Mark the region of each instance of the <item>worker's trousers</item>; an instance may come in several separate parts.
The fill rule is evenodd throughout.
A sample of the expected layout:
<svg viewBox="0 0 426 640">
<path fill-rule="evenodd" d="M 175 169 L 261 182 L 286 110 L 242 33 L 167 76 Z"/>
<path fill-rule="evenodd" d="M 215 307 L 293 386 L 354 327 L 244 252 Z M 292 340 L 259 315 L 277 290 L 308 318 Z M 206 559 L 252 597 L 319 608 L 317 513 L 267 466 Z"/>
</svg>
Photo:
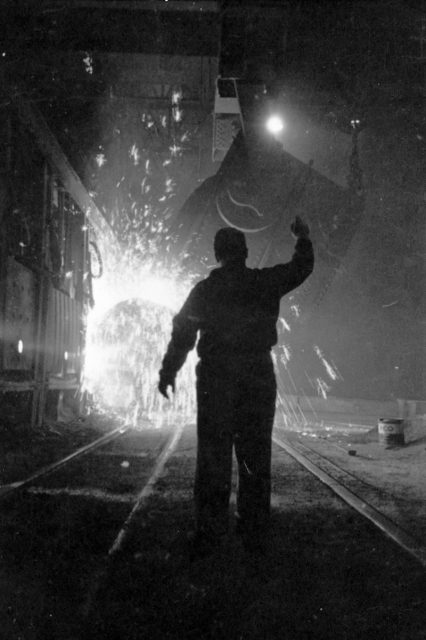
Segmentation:
<svg viewBox="0 0 426 640">
<path fill-rule="evenodd" d="M 226 362 L 213 364 L 201 362 L 197 365 L 197 392 L 198 414 L 197 426 L 198 442 L 196 474 L 194 491 L 197 531 L 211 537 L 219 536 L 227 531 L 229 520 L 229 503 L 231 490 L 233 446 L 238 464 L 237 517 L 239 531 L 250 536 L 260 534 L 269 524 L 270 504 L 271 437 L 275 410 L 276 394 L 276 383 L 271 356 L 269 353 L 255 358 L 229 358 Z"/>
</svg>

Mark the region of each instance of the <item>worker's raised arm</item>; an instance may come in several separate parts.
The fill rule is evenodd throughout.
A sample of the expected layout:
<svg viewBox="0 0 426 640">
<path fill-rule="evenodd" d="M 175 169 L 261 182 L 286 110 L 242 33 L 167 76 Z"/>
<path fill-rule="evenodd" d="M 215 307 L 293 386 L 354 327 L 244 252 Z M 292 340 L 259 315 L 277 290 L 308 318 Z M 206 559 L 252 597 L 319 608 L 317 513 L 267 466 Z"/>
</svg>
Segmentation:
<svg viewBox="0 0 426 640">
<path fill-rule="evenodd" d="M 160 378 L 158 388 L 160 392 L 164 397 L 168 398 L 167 388 L 171 386 L 174 393 L 175 388 L 175 380 L 177 373 L 183 365 L 186 359 L 188 353 L 195 345 L 200 324 L 199 311 L 199 287 L 195 286 L 178 314 L 174 316 L 173 321 L 172 335 L 166 351 L 159 374 Z"/>
<path fill-rule="evenodd" d="M 296 243 L 293 255 L 290 262 L 283 264 L 279 264 L 271 268 L 266 270 L 274 285 L 278 288 L 280 297 L 284 295 L 302 284 L 313 271 L 314 261 L 314 256 L 312 243 L 310 239 L 310 233 L 309 226 L 300 219 L 298 215 L 290 226 L 292 234 L 296 239 Z"/>
</svg>

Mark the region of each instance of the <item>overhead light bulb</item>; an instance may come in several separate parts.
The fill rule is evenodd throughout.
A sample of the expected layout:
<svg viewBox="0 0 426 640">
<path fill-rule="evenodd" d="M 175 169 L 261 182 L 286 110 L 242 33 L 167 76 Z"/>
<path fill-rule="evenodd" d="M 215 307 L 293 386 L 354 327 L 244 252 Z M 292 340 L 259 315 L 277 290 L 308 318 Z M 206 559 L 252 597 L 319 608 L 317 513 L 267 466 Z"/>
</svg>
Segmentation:
<svg viewBox="0 0 426 640">
<path fill-rule="evenodd" d="M 284 130 L 284 122 L 282 118 L 280 116 L 276 115 L 271 115 L 268 119 L 266 123 L 266 127 L 270 133 L 275 134 L 277 134 Z"/>
</svg>

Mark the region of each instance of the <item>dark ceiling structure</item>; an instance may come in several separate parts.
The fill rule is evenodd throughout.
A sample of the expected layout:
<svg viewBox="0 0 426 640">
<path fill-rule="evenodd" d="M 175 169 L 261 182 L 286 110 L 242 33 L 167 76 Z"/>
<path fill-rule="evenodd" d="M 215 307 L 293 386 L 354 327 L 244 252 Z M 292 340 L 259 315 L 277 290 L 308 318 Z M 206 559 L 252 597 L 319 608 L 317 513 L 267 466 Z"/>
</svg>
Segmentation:
<svg viewBox="0 0 426 640">
<path fill-rule="evenodd" d="M 172 223 L 177 251 L 208 259 L 191 266 L 207 269 L 213 262 L 209 240 L 224 218 L 243 228 L 265 224 L 267 231 L 249 234 L 252 266 L 268 264 L 292 252 L 290 237 L 274 248 L 275 239 L 287 234 L 289 222 L 296 213 L 309 218 L 317 248 L 316 272 L 294 299 L 302 311 L 290 338 L 301 370 L 293 373 L 298 385 L 312 392 L 304 370 L 317 356 L 299 356 L 314 335 L 318 345 L 342 366 L 343 379 L 332 384 L 336 393 L 379 396 L 420 388 L 420 355 L 416 346 L 422 297 L 418 287 L 425 280 L 418 239 L 424 231 L 424 195 L 421 182 L 424 171 L 425 110 L 424 99 L 426 49 L 423 4 L 399 0 L 336 2 L 290 1 L 286 2 L 114 0 L 35 1 L 8 5 L 4 12 L 2 71 L 12 82 L 24 77 L 32 97 L 44 113 L 76 167 L 87 167 L 101 140 L 111 142 L 116 158 L 121 150 L 127 162 L 129 138 L 123 144 L 115 130 L 123 131 L 132 112 L 139 124 L 142 118 L 136 107 L 139 95 L 115 91 L 121 68 L 134 73 L 136 86 L 146 59 L 137 66 L 136 57 L 180 58 L 183 74 L 192 55 L 219 60 L 210 72 L 239 79 L 244 117 L 253 117 L 243 147 L 236 140 L 216 174 L 202 180 L 185 200 Z M 317 143 L 330 164 L 341 158 L 329 142 L 338 131 L 349 141 L 350 153 L 339 169 L 351 178 L 345 187 L 320 173 L 315 162 L 311 171 L 307 161 L 278 148 L 265 148 L 258 142 L 255 119 L 261 112 L 258 87 L 264 88 L 266 97 L 283 108 L 292 108 L 298 121 L 322 129 Z M 137 191 L 141 201 L 139 168 L 131 167 L 135 179 L 122 182 L 126 198 Z M 99 108 L 110 118 L 107 134 L 97 127 Z M 117 55 L 118 61 L 114 79 L 106 62 Z M 194 144 L 190 149 L 196 183 L 197 150 Z M 184 162 L 179 177 L 185 181 L 190 173 Z M 111 181 L 114 202 L 116 186 L 123 174 Z M 205 113 L 212 112 L 213 103 L 205 105 Z M 158 63 L 158 77 L 165 71 Z M 89 73 L 92 59 L 96 72 Z"/>
</svg>

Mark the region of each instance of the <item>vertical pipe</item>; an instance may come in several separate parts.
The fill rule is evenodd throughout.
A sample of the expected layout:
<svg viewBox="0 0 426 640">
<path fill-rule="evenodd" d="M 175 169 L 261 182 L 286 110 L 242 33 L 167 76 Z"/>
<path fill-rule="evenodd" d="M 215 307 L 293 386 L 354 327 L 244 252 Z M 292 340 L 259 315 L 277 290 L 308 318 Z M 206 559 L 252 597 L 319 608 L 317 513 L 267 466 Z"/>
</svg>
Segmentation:
<svg viewBox="0 0 426 640">
<path fill-rule="evenodd" d="M 44 167 L 41 229 L 42 229 L 38 260 L 39 273 L 37 318 L 34 362 L 34 387 L 32 404 L 31 423 L 31 428 L 41 426 L 44 416 L 44 408 L 46 392 L 46 354 L 48 295 L 48 282 L 45 270 L 45 266 L 44 262 L 47 248 L 47 226 L 49 215 L 50 199 L 50 181 L 49 168 L 46 161 Z"/>
<path fill-rule="evenodd" d="M 61 262 L 60 267 L 60 287 L 62 287 L 63 283 L 65 268 L 65 196 L 63 187 L 61 186 L 58 190 L 59 219 L 59 228 L 58 233 L 59 237 L 60 257 Z"/>
<path fill-rule="evenodd" d="M 4 333 L 6 310 L 6 289 L 9 253 L 7 247 L 6 232 L 0 234 L 0 370 L 4 369 L 5 345 L 5 340 L 1 338 Z M 8 176 L 12 175 L 13 167 L 13 133 L 11 116 L 9 113 L 4 120 L 4 125 L 6 133 L 6 146 L 5 169 L 5 175 Z M 0 212 L 0 220 L 2 220 L 3 229 L 5 229 L 4 220 L 8 212 L 8 198 L 10 191 L 7 177 L 4 181 L 5 189 L 5 199 L 4 206 L 6 211 Z"/>
<path fill-rule="evenodd" d="M 86 324 L 86 320 L 84 316 L 86 312 L 87 298 L 85 281 L 91 292 L 91 286 L 92 286 L 89 260 L 90 256 L 89 251 L 89 232 L 87 212 L 83 210 L 83 244 L 82 267 L 82 287 L 81 298 L 77 302 L 76 309 L 80 308 L 79 326 L 81 327 Z M 85 330 L 79 332 L 80 336 L 79 345 L 80 355 L 79 359 L 75 361 L 76 367 L 76 371 L 79 383 L 81 382 L 82 371 L 83 367 L 82 359 L 85 352 Z"/>
</svg>

